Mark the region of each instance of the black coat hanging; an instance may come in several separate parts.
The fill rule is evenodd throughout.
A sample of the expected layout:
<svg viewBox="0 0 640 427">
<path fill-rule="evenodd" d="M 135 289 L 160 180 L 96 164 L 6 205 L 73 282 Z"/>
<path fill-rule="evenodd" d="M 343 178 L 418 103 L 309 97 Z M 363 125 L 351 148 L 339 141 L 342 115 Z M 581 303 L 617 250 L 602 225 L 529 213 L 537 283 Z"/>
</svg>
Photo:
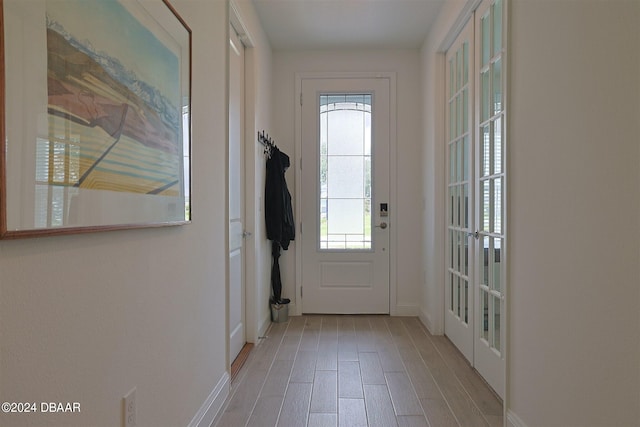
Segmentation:
<svg viewBox="0 0 640 427">
<path fill-rule="evenodd" d="M 281 299 L 282 284 L 279 265 L 280 249 L 287 250 L 291 241 L 295 239 L 295 226 L 291 198 L 285 179 L 285 173 L 290 164 L 289 156 L 279 150 L 276 146 L 271 146 L 266 165 L 265 201 L 265 214 L 267 238 L 272 241 L 272 253 L 273 259 L 271 279 L 272 291 L 272 303 L 278 304 L 289 303 L 288 299 Z"/>
</svg>

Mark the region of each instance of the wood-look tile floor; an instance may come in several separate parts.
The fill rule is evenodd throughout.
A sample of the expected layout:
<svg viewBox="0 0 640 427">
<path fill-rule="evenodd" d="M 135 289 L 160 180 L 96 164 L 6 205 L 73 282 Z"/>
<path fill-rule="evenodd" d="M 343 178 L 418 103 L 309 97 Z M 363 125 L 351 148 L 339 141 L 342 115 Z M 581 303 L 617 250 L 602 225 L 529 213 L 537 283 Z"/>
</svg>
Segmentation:
<svg viewBox="0 0 640 427">
<path fill-rule="evenodd" d="M 395 426 L 466 427 L 487 426 L 498 427 L 503 425 L 502 404 L 481 378 L 446 337 L 431 335 L 416 317 L 308 315 L 291 317 L 288 322 L 272 324 L 265 339 L 254 349 L 232 385 L 230 394 L 213 427 L 274 426 L 343 427 L 372 426 L 391 427 Z"/>
</svg>

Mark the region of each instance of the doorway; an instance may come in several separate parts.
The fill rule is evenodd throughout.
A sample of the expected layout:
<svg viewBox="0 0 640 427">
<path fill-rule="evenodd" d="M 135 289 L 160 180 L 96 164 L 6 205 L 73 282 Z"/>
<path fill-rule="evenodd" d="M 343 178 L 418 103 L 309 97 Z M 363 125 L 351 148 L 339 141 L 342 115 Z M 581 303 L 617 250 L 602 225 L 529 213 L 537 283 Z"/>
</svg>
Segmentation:
<svg viewBox="0 0 640 427">
<path fill-rule="evenodd" d="M 390 246 L 393 221 L 393 207 L 390 202 L 391 93 L 392 81 L 390 77 L 368 78 L 302 78 L 300 82 L 301 176 L 301 261 L 301 296 L 303 313 L 390 313 Z"/>
</svg>

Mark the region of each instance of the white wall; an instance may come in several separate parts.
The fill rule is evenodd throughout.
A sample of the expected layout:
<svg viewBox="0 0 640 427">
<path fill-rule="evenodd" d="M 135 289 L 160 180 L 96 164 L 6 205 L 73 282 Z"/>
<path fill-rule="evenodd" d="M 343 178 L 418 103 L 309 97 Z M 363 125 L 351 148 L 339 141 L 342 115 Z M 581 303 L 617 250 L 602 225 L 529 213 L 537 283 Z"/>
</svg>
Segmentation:
<svg viewBox="0 0 640 427">
<path fill-rule="evenodd" d="M 225 318 L 225 203 L 226 87 L 227 5 L 222 1 L 171 0 L 173 5 L 193 29 L 193 160 L 192 201 L 193 223 L 187 226 L 158 229 L 137 230 L 0 242 L 0 401 L 76 401 L 81 403 L 81 413 L 70 415 L 33 414 L 25 415 L 0 415 L 0 426 L 119 426 L 121 422 L 121 399 L 132 387 L 137 387 L 138 425 L 166 427 L 187 426 L 213 389 L 226 377 Z"/>
<path fill-rule="evenodd" d="M 638 272 L 640 253 L 640 165 L 638 136 L 640 132 L 640 4 L 636 1 L 545 1 L 513 0 L 509 3 L 510 55 L 508 122 L 508 263 L 507 303 L 509 311 L 506 408 L 510 426 L 630 426 L 640 424 L 640 287 Z M 438 53 L 464 7 L 463 1 L 446 3 L 422 50 L 425 163 L 425 195 L 427 199 L 425 257 L 427 280 L 421 300 L 423 316 L 434 332 L 442 332 L 442 291 L 444 280 L 442 258 L 444 220 L 442 213 L 444 159 L 440 86 L 444 64 Z"/>
<path fill-rule="evenodd" d="M 639 137 L 640 133 L 640 3 L 636 1 L 536 1 L 514 0 L 511 5 L 511 53 L 509 125 L 509 284 L 509 409 L 528 426 L 614 426 L 640 425 L 640 285 L 638 274 L 640 243 Z"/>
<path fill-rule="evenodd" d="M 292 166 L 285 175 L 291 192 L 295 198 L 295 187 L 298 183 L 298 159 L 294 156 L 295 140 L 295 72 L 397 72 L 397 206 L 390 206 L 397 214 L 397 244 L 395 254 L 397 261 L 397 314 L 417 314 L 417 299 L 422 278 L 421 257 L 421 219 L 422 203 L 419 177 L 421 168 L 420 125 L 420 97 L 419 52 L 415 50 L 360 50 L 356 51 L 274 51 L 273 94 L 274 126 L 273 135 L 279 147 L 292 157 Z M 281 260 L 284 287 L 283 296 L 290 298 L 295 305 L 295 241 L 287 252 L 283 252 Z M 297 212 L 296 221 L 300 221 Z"/>
</svg>

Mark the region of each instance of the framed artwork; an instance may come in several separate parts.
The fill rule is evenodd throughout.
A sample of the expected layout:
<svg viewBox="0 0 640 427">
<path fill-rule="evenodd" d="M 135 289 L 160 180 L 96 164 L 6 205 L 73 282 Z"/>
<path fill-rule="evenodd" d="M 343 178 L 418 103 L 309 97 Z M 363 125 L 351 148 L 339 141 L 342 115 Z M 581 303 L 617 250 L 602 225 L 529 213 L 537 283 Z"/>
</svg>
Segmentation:
<svg viewBox="0 0 640 427">
<path fill-rule="evenodd" d="M 131 228 L 177 225 L 190 223 L 191 59 L 191 30 L 167 0 L 0 0 L 0 197 L 0 239 L 10 239 Z"/>
</svg>

